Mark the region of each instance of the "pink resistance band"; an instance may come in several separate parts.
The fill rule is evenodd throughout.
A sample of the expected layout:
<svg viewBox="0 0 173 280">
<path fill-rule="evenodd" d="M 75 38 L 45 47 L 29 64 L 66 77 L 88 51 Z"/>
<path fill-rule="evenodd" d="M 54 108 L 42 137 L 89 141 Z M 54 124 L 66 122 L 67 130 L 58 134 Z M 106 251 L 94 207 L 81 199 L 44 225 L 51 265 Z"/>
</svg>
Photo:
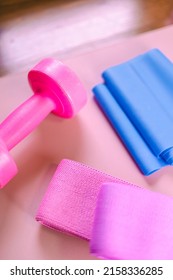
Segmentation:
<svg viewBox="0 0 173 280">
<path fill-rule="evenodd" d="M 172 216 L 173 210 L 173 199 L 164 195 L 147 190 L 128 183 L 76 162 L 69 160 L 63 160 L 59 165 L 45 195 L 37 213 L 36 220 L 48 227 L 84 238 L 90 241 L 90 245 L 91 253 L 106 259 L 173 259 L 173 220 Z"/>
</svg>

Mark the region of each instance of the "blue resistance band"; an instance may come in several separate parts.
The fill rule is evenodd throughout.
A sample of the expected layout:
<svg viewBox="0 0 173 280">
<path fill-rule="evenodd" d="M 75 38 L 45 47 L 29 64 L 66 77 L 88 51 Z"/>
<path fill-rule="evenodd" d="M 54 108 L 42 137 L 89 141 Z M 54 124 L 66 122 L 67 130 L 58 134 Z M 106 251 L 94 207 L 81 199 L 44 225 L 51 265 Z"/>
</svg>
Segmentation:
<svg viewBox="0 0 173 280">
<path fill-rule="evenodd" d="M 159 50 L 154 49 L 127 62 L 110 68 L 103 72 L 104 84 L 100 84 L 94 87 L 93 90 L 96 100 L 134 159 L 141 170 L 145 175 L 149 175 L 164 166 L 169 165 L 173 165 L 173 65 Z"/>
</svg>

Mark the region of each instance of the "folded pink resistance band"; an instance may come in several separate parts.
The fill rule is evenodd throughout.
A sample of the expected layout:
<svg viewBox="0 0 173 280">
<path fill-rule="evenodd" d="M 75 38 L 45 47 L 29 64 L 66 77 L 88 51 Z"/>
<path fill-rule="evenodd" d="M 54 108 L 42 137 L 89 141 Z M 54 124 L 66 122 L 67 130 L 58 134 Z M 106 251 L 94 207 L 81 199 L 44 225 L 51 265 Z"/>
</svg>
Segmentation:
<svg viewBox="0 0 173 280">
<path fill-rule="evenodd" d="M 84 238 L 90 241 L 90 245 L 91 253 L 106 259 L 173 259 L 173 220 L 172 216 L 173 210 L 173 199 L 164 195 L 147 190 L 125 182 L 79 163 L 69 160 L 63 160 L 59 165 L 45 195 L 37 213 L 36 220 L 48 227 Z"/>
</svg>

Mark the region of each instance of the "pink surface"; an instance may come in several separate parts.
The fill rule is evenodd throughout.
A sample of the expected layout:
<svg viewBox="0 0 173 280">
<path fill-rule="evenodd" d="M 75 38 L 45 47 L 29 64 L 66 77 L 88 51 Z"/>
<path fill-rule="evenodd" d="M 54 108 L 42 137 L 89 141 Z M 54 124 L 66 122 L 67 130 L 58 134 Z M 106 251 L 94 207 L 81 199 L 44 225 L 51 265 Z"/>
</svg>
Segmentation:
<svg viewBox="0 0 173 280">
<path fill-rule="evenodd" d="M 88 91 L 89 101 L 87 105 L 77 116 L 69 120 L 64 120 L 51 115 L 31 134 L 11 152 L 18 166 L 19 173 L 0 193 L 0 259 L 92 259 L 89 252 L 87 241 L 52 231 L 41 226 L 34 219 L 37 209 L 57 164 L 64 158 L 68 158 L 82 162 L 110 174 L 154 191 L 158 191 L 169 195 L 173 195 L 173 168 L 167 167 L 148 178 L 144 177 L 140 172 L 117 136 L 95 103 L 92 96 L 91 89 L 94 85 L 101 81 L 100 73 L 106 68 L 114 64 L 120 63 L 152 48 L 157 47 L 173 61 L 173 52 L 172 48 L 173 38 L 173 26 L 142 35 L 119 42 L 109 47 L 79 56 L 65 62 L 80 76 L 80 77 Z M 27 84 L 26 73 L 1 78 L 0 83 L 1 92 L 0 99 L 1 108 L 0 113 L 0 120 L 2 120 L 20 103 L 33 94 Z"/>
</svg>

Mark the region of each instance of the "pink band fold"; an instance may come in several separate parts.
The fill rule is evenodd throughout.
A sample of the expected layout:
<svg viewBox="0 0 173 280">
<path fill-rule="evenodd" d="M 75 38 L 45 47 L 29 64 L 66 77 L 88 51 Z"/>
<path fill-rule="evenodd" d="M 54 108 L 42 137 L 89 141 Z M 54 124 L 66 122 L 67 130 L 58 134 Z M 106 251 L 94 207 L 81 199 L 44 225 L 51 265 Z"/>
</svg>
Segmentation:
<svg viewBox="0 0 173 280">
<path fill-rule="evenodd" d="M 134 260 L 146 259 L 154 260 L 173 259 L 173 219 L 172 215 L 173 211 L 173 198 L 162 194 L 150 191 L 146 189 L 134 186 L 124 185 L 120 183 L 107 183 L 102 185 L 98 198 L 95 214 L 91 239 L 90 246 L 91 253 L 106 259 L 122 259 Z"/>
<path fill-rule="evenodd" d="M 65 159 L 59 164 L 55 173 L 50 183 L 47 191 L 42 201 L 36 216 L 36 220 L 49 227 L 58 230 L 68 233 L 73 234 L 85 239 L 90 240 L 91 236 L 93 222 L 94 218 L 94 214 L 97 202 L 97 198 L 101 187 L 101 184 L 107 182 L 120 182 L 123 184 L 127 184 L 120 180 L 109 175 L 103 173 L 85 165 L 77 162 Z"/>
<path fill-rule="evenodd" d="M 47 226 L 56 230 L 75 235 L 85 239 L 90 240 L 90 245 L 91 253 L 106 259 L 173 259 L 173 220 L 172 216 L 173 210 L 173 199 L 164 195 L 147 190 L 108 175 L 80 163 L 69 160 L 63 160 L 59 165 L 52 179 L 37 213 L 36 220 Z"/>
</svg>

